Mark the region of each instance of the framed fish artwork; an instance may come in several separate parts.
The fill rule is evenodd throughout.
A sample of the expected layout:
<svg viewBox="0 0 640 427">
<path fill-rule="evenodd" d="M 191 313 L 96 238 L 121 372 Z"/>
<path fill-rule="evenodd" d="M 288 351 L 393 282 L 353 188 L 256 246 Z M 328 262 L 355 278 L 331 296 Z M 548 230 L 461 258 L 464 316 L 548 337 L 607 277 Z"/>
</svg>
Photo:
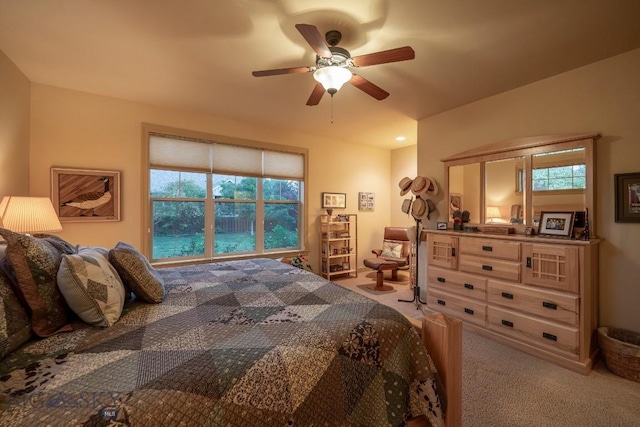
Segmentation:
<svg viewBox="0 0 640 427">
<path fill-rule="evenodd" d="M 54 207 L 61 222 L 87 222 L 120 221 L 120 171 L 114 171 L 61 168 L 53 167 L 51 171 L 51 181 L 52 185 L 51 196 Z"/>
</svg>

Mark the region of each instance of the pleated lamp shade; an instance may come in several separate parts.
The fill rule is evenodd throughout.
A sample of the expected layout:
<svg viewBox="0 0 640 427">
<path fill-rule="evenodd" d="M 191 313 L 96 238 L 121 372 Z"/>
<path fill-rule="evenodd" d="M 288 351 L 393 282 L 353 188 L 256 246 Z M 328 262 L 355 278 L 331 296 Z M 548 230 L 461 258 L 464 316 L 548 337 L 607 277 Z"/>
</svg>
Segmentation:
<svg viewBox="0 0 640 427">
<path fill-rule="evenodd" d="M 5 196 L 0 203 L 0 226 L 18 233 L 46 233 L 62 231 L 62 227 L 50 199 L 46 197 L 31 197 Z"/>
</svg>

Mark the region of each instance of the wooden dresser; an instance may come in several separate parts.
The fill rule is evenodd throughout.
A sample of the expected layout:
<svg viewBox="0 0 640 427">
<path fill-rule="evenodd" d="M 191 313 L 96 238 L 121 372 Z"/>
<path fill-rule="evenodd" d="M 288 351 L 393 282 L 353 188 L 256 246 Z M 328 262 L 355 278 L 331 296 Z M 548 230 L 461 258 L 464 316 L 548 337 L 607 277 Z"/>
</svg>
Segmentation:
<svg viewBox="0 0 640 427">
<path fill-rule="evenodd" d="M 511 235 L 497 235 L 448 231 L 427 230 L 427 303 L 430 308 L 463 320 L 465 328 L 548 361 L 584 374 L 590 371 L 597 353 L 596 331 L 598 322 L 598 240 L 585 241 Z"/>
</svg>

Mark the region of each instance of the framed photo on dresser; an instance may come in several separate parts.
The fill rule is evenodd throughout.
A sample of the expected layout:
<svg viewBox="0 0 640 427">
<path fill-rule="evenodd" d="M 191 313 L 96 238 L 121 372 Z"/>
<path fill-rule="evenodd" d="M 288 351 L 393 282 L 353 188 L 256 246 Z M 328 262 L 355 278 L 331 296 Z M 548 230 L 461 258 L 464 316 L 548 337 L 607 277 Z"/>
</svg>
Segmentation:
<svg viewBox="0 0 640 427">
<path fill-rule="evenodd" d="M 571 238 L 573 229 L 575 212 L 571 211 L 572 212 L 541 212 L 538 235 L 549 237 L 556 237 Z"/>
</svg>

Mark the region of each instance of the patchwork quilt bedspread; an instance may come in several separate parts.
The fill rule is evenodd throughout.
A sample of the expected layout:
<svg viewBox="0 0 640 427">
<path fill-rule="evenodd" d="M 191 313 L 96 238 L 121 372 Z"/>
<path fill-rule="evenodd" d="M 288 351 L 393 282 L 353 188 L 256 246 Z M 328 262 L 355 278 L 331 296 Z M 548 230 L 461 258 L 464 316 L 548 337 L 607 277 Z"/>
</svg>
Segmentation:
<svg viewBox="0 0 640 427">
<path fill-rule="evenodd" d="M 161 304 L 129 303 L 119 321 L 108 329 L 76 325 L 74 331 L 31 342 L 0 362 L 0 425 L 112 425 L 155 426 L 163 425 L 256 426 L 401 426 L 410 417 L 426 414 L 433 426 L 443 426 L 444 393 L 431 360 L 412 325 L 396 311 L 312 274 L 268 258 L 159 269 L 167 287 L 165 300 Z"/>
</svg>

